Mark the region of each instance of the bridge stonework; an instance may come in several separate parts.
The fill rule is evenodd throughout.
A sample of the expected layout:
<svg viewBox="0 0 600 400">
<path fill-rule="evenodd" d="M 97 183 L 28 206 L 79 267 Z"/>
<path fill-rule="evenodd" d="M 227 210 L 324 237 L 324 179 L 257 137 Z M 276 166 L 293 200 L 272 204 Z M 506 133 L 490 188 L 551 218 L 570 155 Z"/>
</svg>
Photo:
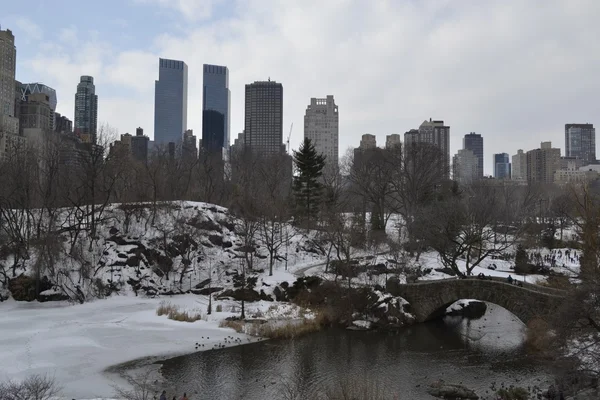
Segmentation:
<svg viewBox="0 0 600 400">
<path fill-rule="evenodd" d="M 546 319 L 558 310 L 564 300 L 563 292 L 556 290 L 529 285 L 522 287 L 495 280 L 463 279 L 428 281 L 411 284 L 399 285 L 393 289 L 394 294 L 402 297 L 410 303 L 410 309 L 420 323 L 421 322 L 441 316 L 449 305 L 460 299 L 474 299 L 496 304 L 511 312 L 526 324 L 534 318 Z"/>
</svg>

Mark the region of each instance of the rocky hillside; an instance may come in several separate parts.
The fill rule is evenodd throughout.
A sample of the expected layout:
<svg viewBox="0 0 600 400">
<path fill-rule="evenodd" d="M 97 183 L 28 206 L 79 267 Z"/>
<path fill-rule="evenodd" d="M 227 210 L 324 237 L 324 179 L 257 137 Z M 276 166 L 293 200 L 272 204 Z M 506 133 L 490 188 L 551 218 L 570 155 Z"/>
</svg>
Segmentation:
<svg viewBox="0 0 600 400">
<path fill-rule="evenodd" d="M 175 294 L 189 292 L 204 294 L 232 289 L 235 275 L 249 264 L 253 267 L 250 274 L 257 279 L 257 292 L 263 291 L 263 297 L 271 295 L 273 289 L 261 283 L 269 270 L 269 254 L 259 228 L 253 234 L 255 240 L 246 240 L 247 227 L 224 208 L 210 204 L 193 202 L 162 203 L 156 208 L 149 204 L 108 205 L 101 215 L 96 215 L 97 228 L 94 236 L 89 226 L 75 218 L 77 210 L 64 209 L 57 212 L 54 223 L 47 229 L 53 233 L 42 240 L 30 240 L 16 252 L 8 235 L 4 234 L 0 254 L 0 297 L 7 298 L 10 293 L 17 300 L 34 300 L 38 292 L 40 300 L 70 299 L 81 302 L 115 293 L 145 295 Z M 318 250 L 311 248 L 308 236 L 286 225 L 278 234 L 282 243 L 275 255 L 275 271 L 284 271 L 287 257 L 287 266 L 291 269 L 299 265 L 319 261 L 322 257 Z"/>
</svg>

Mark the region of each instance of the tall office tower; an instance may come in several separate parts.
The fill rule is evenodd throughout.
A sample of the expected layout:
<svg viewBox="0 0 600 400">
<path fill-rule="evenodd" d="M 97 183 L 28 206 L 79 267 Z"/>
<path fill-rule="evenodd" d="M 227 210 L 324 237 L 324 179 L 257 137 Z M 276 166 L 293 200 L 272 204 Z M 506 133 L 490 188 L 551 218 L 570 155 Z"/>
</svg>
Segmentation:
<svg viewBox="0 0 600 400">
<path fill-rule="evenodd" d="M 27 101 L 30 94 L 36 94 L 40 93 L 48 96 L 49 104 L 53 113 L 56 111 L 57 103 L 57 97 L 55 89 L 41 83 L 29 83 L 27 84 L 21 84 L 20 91 L 20 97 L 21 101 Z M 54 115 L 52 115 L 51 120 L 51 130 L 55 131 L 56 125 L 56 121 Z"/>
<path fill-rule="evenodd" d="M 270 155 L 279 154 L 285 152 L 285 147 L 283 143 L 283 89 L 282 84 L 277 82 L 268 80 L 269 81 L 257 81 L 251 84 L 245 85 L 245 148 L 257 154 Z"/>
<path fill-rule="evenodd" d="M 229 81 L 228 67 L 222 66 L 204 64 L 203 69 L 203 119 L 201 143 L 203 148 L 211 152 L 222 151 L 229 146 L 230 138 L 230 91 L 228 87 Z"/>
<path fill-rule="evenodd" d="M 510 179 L 511 175 L 511 167 L 510 156 L 506 153 L 493 154 L 494 162 L 494 179 Z"/>
<path fill-rule="evenodd" d="M 326 98 L 311 98 L 311 103 L 307 107 L 304 118 L 304 138 L 310 139 L 318 153 L 326 156 L 326 165 L 332 167 L 337 167 L 339 162 L 339 118 L 338 107 L 335 103 L 333 95 L 327 95 Z"/>
<path fill-rule="evenodd" d="M 182 143 L 183 134 L 187 129 L 188 74 L 188 66 L 182 61 L 166 59 L 159 59 L 159 78 L 155 83 L 154 139 L 154 145 L 166 145 L 171 142 L 176 143 Z"/>
<path fill-rule="evenodd" d="M 14 34 L 8 29 L 6 30 L 0 30 L 0 132 L 11 134 L 17 134 L 19 129 L 18 124 L 18 118 L 15 117 L 15 97 L 16 51 Z"/>
<path fill-rule="evenodd" d="M 97 123 L 97 103 L 98 99 L 95 90 L 94 80 L 92 76 L 81 76 L 80 82 L 77 86 L 77 91 L 75 95 L 75 103 L 74 126 L 75 133 L 81 138 L 83 142 L 90 143 L 96 143 Z"/>
<path fill-rule="evenodd" d="M 386 149 L 390 149 L 401 145 L 401 141 L 400 136 L 399 134 L 392 134 L 386 136 Z"/>
<path fill-rule="evenodd" d="M 484 154 L 483 137 L 479 134 L 474 133 L 476 132 L 472 132 L 465 135 L 463 139 L 463 148 L 466 149 L 471 150 L 479 160 L 478 164 L 478 168 L 476 178 L 483 178 L 484 174 Z"/>
<path fill-rule="evenodd" d="M 141 162 L 146 163 L 148 159 L 149 140 L 148 136 L 145 136 L 141 127 L 137 127 L 136 130 L 136 135 L 131 138 L 131 152 L 134 159 Z"/>
<path fill-rule="evenodd" d="M 420 126 L 418 130 L 412 129 L 404 134 L 405 143 L 405 147 L 418 143 L 428 143 L 436 146 L 441 150 L 446 167 L 445 175 L 448 176 L 450 169 L 450 143 L 449 145 L 450 130 L 449 126 L 444 125 L 444 121 L 438 120 L 432 120 L 431 117 L 429 121 L 424 121 Z"/>
<path fill-rule="evenodd" d="M 363 134 L 360 141 L 359 149 L 363 150 L 372 149 L 377 147 L 376 139 L 375 135 L 369 134 Z"/>
<path fill-rule="evenodd" d="M 584 165 L 594 164 L 596 161 L 595 129 L 593 124 L 565 124 L 565 157 L 575 157 L 583 160 Z"/>
<path fill-rule="evenodd" d="M 453 158 L 453 162 L 452 167 L 454 180 L 462 184 L 469 184 L 477 179 L 479 159 L 470 149 L 459 149 L 457 153 Z"/>
<path fill-rule="evenodd" d="M 560 160 L 561 156 L 559 148 L 552 148 L 551 142 L 542 142 L 540 148 L 528 151 L 526 154 L 527 170 L 527 182 L 533 182 L 552 183 L 554 180 L 554 175 L 556 171 L 560 169 Z"/>
<path fill-rule="evenodd" d="M 516 180 L 527 180 L 527 157 L 523 150 L 519 149 L 516 154 L 512 156 L 511 179 Z"/>
</svg>

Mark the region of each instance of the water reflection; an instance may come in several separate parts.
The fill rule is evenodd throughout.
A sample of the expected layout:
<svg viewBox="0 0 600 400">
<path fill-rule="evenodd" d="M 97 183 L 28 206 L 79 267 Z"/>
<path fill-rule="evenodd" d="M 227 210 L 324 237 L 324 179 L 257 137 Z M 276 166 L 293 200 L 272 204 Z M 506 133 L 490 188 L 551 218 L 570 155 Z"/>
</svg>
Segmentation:
<svg viewBox="0 0 600 400">
<path fill-rule="evenodd" d="M 546 376 L 543 367 L 534 360 L 528 358 L 522 346 L 525 331 L 522 323 L 505 310 L 490 304 L 486 315 L 479 320 L 469 321 L 454 317 L 425 324 L 416 325 L 398 333 L 362 332 L 339 330 L 328 330 L 293 341 L 268 341 L 224 349 L 207 351 L 169 360 L 162 367 L 163 376 L 179 392 L 186 391 L 194 395 L 193 399 L 282 399 L 295 398 L 287 392 L 292 392 L 300 398 L 315 399 L 323 388 L 365 380 L 375 381 L 397 398 L 430 399 L 423 389 L 431 382 L 441 378 L 449 382 L 462 383 L 484 394 L 493 382 L 519 383 L 524 386 L 539 384 Z"/>
</svg>

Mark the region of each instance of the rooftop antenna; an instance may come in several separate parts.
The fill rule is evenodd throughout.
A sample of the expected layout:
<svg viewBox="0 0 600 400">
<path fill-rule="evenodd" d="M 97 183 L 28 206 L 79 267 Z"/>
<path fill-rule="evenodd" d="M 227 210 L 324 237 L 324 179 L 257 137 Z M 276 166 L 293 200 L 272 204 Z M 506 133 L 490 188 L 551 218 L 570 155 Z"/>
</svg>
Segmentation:
<svg viewBox="0 0 600 400">
<path fill-rule="evenodd" d="M 290 139 L 293 127 L 293 123 L 291 123 L 290 130 L 287 139 L 287 152 L 289 155 L 290 151 Z"/>
<path fill-rule="evenodd" d="M 270 77 L 268 77 L 268 81 L 270 82 Z"/>
</svg>

